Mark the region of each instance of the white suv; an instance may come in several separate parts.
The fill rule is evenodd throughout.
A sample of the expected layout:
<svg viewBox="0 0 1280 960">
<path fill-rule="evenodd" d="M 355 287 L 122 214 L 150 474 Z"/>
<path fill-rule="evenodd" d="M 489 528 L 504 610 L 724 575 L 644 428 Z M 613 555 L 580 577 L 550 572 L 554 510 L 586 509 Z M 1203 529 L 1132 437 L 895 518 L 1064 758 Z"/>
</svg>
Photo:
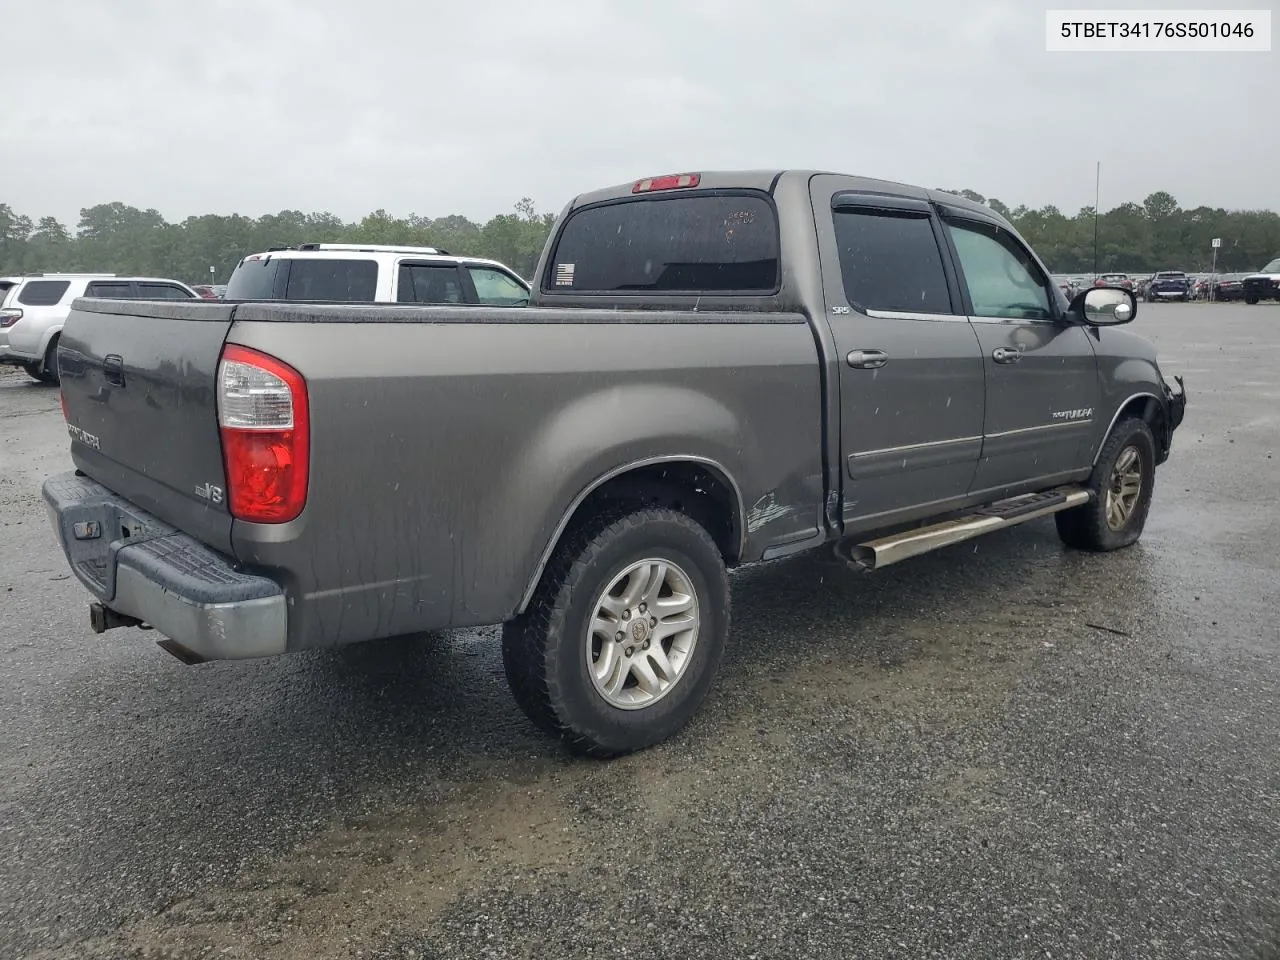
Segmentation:
<svg viewBox="0 0 1280 960">
<path fill-rule="evenodd" d="M 56 355 L 58 338 L 73 301 L 80 296 L 118 299 L 179 300 L 199 299 L 199 295 L 189 286 L 171 279 L 138 277 L 120 277 L 110 274 L 44 274 L 30 277 L 0 277 L 0 364 L 21 365 L 33 378 L 52 383 L 58 383 Z"/>
<path fill-rule="evenodd" d="M 246 256 L 237 266 L 227 284 L 223 300 L 273 300 L 518 306 L 528 303 L 531 286 L 508 266 L 493 260 L 453 256 L 437 248 L 358 244 L 308 243 Z"/>
</svg>

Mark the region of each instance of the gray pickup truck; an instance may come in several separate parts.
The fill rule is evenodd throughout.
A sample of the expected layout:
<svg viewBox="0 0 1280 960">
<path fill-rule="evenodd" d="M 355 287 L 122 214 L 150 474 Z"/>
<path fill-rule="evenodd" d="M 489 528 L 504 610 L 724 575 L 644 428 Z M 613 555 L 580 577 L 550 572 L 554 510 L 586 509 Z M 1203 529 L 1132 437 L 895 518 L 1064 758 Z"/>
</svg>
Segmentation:
<svg viewBox="0 0 1280 960">
<path fill-rule="evenodd" d="M 154 627 L 164 648 L 186 662 L 267 656 L 443 628 L 503 623 L 502 658 L 515 699 L 534 723 L 585 755 L 611 756 L 653 745 L 683 726 L 709 691 L 730 635 L 729 568 L 829 545 L 854 568 L 866 570 L 1049 514 L 1068 547 L 1109 551 L 1135 542 L 1148 518 L 1156 466 L 1166 460 L 1186 402 L 1180 378 L 1167 383 L 1147 340 L 1116 327 L 1137 314 L 1132 291 L 1091 287 L 1067 303 L 1040 261 L 1004 219 L 962 197 L 828 172 L 708 172 L 653 178 L 579 196 L 563 210 L 542 254 L 529 307 L 359 305 L 323 303 L 78 301 L 63 330 L 58 359 L 75 471 L 48 478 L 43 493 L 71 568 L 92 594 L 92 628 Z"/>
</svg>

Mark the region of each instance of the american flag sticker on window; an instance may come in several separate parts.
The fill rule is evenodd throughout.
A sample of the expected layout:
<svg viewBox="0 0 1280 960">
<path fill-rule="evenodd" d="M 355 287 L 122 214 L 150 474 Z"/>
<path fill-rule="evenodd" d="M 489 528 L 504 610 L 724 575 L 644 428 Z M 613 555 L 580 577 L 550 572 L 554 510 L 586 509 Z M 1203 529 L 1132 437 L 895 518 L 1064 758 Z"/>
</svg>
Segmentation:
<svg viewBox="0 0 1280 960">
<path fill-rule="evenodd" d="M 555 286 L 572 286 L 574 279 L 575 264 L 571 263 L 561 263 L 556 265 L 555 282 Z"/>
</svg>

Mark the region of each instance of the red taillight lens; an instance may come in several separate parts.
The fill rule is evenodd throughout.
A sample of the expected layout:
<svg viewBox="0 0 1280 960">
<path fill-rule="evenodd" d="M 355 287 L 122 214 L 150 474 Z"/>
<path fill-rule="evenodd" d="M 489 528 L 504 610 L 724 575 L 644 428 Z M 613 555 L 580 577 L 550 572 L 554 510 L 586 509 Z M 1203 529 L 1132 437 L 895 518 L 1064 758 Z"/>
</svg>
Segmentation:
<svg viewBox="0 0 1280 960">
<path fill-rule="evenodd" d="M 65 394 L 60 388 L 60 403 L 63 416 L 65 421 L 69 422 L 69 416 L 67 403 Z"/>
<path fill-rule="evenodd" d="M 230 511 L 236 519 L 264 523 L 282 523 L 296 518 L 302 512 L 307 496 L 309 467 L 309 414 L 305 379 L 298 371 L 271 356 L 237 345 L 226 345 L 218 369 L 218 413 L 227 478 L 227 498 Z"/>
<path fill-rule="evenodd" d="M 700 175 L 695 173 L 663 176 L 645 179 L 637 182 L 633 187 L 633 193 L 647 192 L 683 188 L 689 188 L 698 186 L 700 179 Z"/>
</svg>

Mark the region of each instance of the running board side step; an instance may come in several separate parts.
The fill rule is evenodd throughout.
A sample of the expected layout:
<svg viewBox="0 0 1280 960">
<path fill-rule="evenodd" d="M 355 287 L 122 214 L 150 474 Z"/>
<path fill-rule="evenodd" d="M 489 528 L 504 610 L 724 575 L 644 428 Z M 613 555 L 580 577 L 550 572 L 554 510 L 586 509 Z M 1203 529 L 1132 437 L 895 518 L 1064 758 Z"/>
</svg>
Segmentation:
<svg viewBox="0 0 1280 960">
<path fill-rule="evenodd" d="M 1093 497 L 1087 489 L 1076 486 L 1066 486 L 1049 491 L 1008 498 L 968 512 L 959 517 L 862 543 L 841 543 L 835 548 L 838 555 L 857 570 L 876 570 L 897 562 L 989 533 L 1085 504 Z"/>
</svg>

